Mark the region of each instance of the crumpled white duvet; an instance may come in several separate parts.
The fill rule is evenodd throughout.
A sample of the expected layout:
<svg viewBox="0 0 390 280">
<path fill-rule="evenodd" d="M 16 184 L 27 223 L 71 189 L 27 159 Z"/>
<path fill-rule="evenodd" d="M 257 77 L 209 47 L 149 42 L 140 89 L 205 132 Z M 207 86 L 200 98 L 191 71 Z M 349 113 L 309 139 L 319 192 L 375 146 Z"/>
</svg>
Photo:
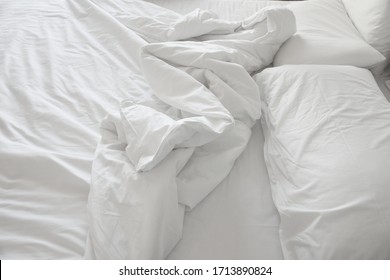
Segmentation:
<svg viewBox="0 0 390 280">
<path fill-rule="evenodd" d="M 102 122 L 101 129 L 102 138 L 97 148 L 92 170 L 92 179 L 88 205 L 90 227 L 87 246 L 90 258 L 109 259 L 148 259 L 165 258 L 181 237 L 185 209 L 192 209 L 202 200 L 227 176 L 235 161 L 247 144 L 255 120 L 260 118 L 261 107 L 258 88 L 250 74 L 263 69 L 271 63 L 275 54 L 283 42 L 295 32 L 295 20 L 291 12 L 283 8 L 266 8 L 243 21 L 229 22 L 217 19 L 215 15 L 207 11 L 196 10 L 188 15 L 183 16 L 141 1 L 130 1 L 123 13 L 119 13 L 114 0 L 109 3 L 96 3 L 122 23 L 149 42 L 142 50 L 140 58 L 144 73 L 155 95 L 142 98 L 142 92 L 131 93 L 138 98 L 130 98 L 122 101 L 120 110 L 117 115 L 110 115 Z"/>
</svg>

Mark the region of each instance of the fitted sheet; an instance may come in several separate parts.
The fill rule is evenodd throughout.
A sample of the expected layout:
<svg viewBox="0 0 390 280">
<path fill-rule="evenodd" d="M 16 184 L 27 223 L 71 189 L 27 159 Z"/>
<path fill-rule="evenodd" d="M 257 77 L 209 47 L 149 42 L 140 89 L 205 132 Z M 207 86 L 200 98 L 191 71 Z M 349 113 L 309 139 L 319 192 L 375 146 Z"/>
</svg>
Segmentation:
<svg viewBox="0 0 390 280">
<path fill-rule="evenodd" d="M 0 26 L 3 31 L 0 38 L 0 52 L 1 56 L 0 83 L 1 96 L 0 127 L 2 132 L 0 136 L 0 259 L 83 259 L 87 232 L 86 203 L 89 190 L 91 164 L 99 137 L 99 124 L 107 113 L 115 113 L 121 100 L 141 89 L 146 96 L 152 93 L 142 77 L 138 59 L 138 49 L 146 43 L 122 25 L 113 23 L 112 18 L 103 10 L 88 1 L 21 1 L 3 1 L 1 5 Z M 247 149 L 240 157 L 226 180 L 192 211 L 186 214 L 182 239 L 169 257 L 173 259 L 275 259 L 282 258 L 278 235 L 279 218 L 271 199 L 268 178 L 262 154 L 263 138 L 260 126 L 256 124 Z M 136 47 L 127 40 L 127 35 L 138 42 Z"/>
<path fill-rule="evenodd" d="M 276 210 L 272 199 L 269 180 L 264 158 L 264 138 L 260 122 L 257 122 L 253 128 L 252 135 L 247 147 L 238 159 L 230 174 L 215 190 L 192 211 L 186 213 L 182 239 L 167 259 L 283 259 L 283 256 L 279 239 L 279 215 Z"/>
</svg>

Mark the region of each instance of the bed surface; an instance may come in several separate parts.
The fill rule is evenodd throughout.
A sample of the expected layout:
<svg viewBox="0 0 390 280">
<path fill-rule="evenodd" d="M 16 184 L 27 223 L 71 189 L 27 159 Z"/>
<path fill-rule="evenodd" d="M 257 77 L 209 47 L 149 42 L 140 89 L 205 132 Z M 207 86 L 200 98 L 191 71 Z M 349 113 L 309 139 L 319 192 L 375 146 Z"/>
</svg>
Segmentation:
<svg viewBox="0 0 390 280">
<path fill-rule="evenodd" d="M 2 92 L 0 119 L 1 134 L 0 157 L 2 171 L 0 177 L 0 259 L 83 259 L 87 231 L 86 205 L 89 189 L 91 164 L 99 137 L 99 124 L 107 113 L 115 112 L 120 101 L 137 89 L 142 88 L 146 95 L 151 92 L 141 76 L 138 64 L 138 53 L 127 40 L 128 30 L 119 24 L 113 24 L 110 16 L 99 8 L 87 9 L 87 1 L 61 1 L 53 2 L 9 1 L 2 4 L 1 27 L 4 31 L 1 36 L 0 49 L 2 63 L 0 88 Z M 262 133 L 257 123 L 249 145 L 230 175 L 214 192 L 195 209 L 186 215 L 184 236 L 169 258 L 238 259 L 275 259 L 282 258 L 278 237 L 278 216 L 271 199 L 267 174 L 262 155 Z M 225 16 L 234 11 L 226 7 Z M 140 46 L 146 43 L 139 39 Z"/>
<path fill-rule="evenodd" d="M 91 166 L 99 136 L 99 124 L 106 114 L 116 112 L 119 102 L 137 89 L 142 89 L 146 95 L 151 93 L 139 70 L 138 53 L 126 38 L 135 34 L 119 24 L 114 24 L 112 18 L 98 7 L 88 10 L 87 1 L 76 1 L 36 2 L 26 0 L 22 1 L 6 1 L 1 4 L 0 27 L 3 31 L 0 37 L 0 63 L 5 66 L 0 69 L 1 110 L 0 115 L 0 222 L 0 259 L 83 259 L 87 233 L 86 206 L 89 190 Z M 263 156 L 264 137 L 259 122 L 254 127 L 250 142 L 229 175 L 220 186 L 194 209 L 186 214 L 183 238 L 169 256 L 170 259 L 283 259 L 278 233 L 279 216 L 272 201 L 268 176 Z M 196 0 L 149 0 L 180 13 L 189 12 L 195 8 L 210 9 L 225 19 L 240 19 L 267 5 L 287 5 L 289 2 L 275 1 L 271 3 L 251 0 Z M 390 101 L 390 94 L 382 85 L 387 75 L 377 77 L 378 83 Z M 142 39 L 138 39 L 140 47 L 145 43 Z"/>
</svg>

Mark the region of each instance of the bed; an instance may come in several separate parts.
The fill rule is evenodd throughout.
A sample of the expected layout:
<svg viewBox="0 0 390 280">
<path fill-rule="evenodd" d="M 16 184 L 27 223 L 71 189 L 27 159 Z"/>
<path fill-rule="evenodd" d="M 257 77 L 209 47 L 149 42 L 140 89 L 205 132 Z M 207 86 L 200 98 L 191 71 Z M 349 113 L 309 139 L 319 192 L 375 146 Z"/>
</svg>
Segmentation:
<svg viewBox="0 0 390 280">
<path fill-rule="evenodd" d="M 390 258 L 389 206 L 381 203 L 389 198 L 389 178 L 383 175 L 390 164 L 385 158 L 389 150 L 388 101 L 390 94 L 384 85 L 388 75 L 385 70 L 387 50 L 375 44 L 376 37 L 363 28 L 368 24 L 360 24 L 353 15 L 362 12 L 346 1 L 337 1 L 336 7 L 350 7 L 349 12 L 342 12 L 351 22 L 344 23 L 354 30 L 346 34 L 345 28 L 330 39 L 346 35 L 353 43 L 353 55 L 348 47 L 336 50 L 340 54 L 335 63 L 315 53 L 294 53 L 300 46 L 301 38 L 280 42 L 272 56 L 274 67 L 261 71 L 250 71 L 261 92 L 297 97 L 291 77 L 300 74 L 295 80 L 316 79 L 309 76 L 319 72 L 333 82 L 327 85 L 321 78 L 317 86 L 333 87 L 341 93 L 351 89 L 348 96 L 358 95 L 361 102 L 344 103 L 350 105 L 356 117 L 367 121 L 365 129 L 379 141 L 366 140 L 360 144 L 373 150 L 381 149 L 379 154 L 367 153 L 366 171 L 374 160 L 379 161 L 377 171 L 362 178 L 382 178 L 374 191 L 379 210 L 364 201 L 364 185 L 360 192 L 365 208 L 356 212 L 382 216 L 380 220 L 372 222 L 365 235 L 374 246 L 355 251 L 348 247 L 340 255 L 337 236 L 330 236 L 323 248 L 297 234 L 304 231 L 288 224 L 303 221 L 302 227 L 318 229 L 319 239 L 325 236 L 320 219 L 306 220 L 284 205 L 279 190 L 289 188 L 273 180 L 295 173 L 284 169 L 287 160 L 276 161 L 287 149 L 270 149 L 271 138 L 276 137 L 287 147 L 291 138 L 281 138 L 279 124 L 294 112 L 286 110 L 295 107 L 272 107 L 275 112 L 284 112 L 277 123 L 273 124 L 271 107 L 272 97 L 262 96 L 262 108 L 255 112 L 267 117 L 252 122 L 244 144 L 228 164 L 224 156 L 216 160 L 225 168 L 217 185 L 195 199 L 197 193 L 185 192 L 183 198 L 188 206 L 178 203 L 166 213 L 175 213 L 175 220 L 169 220 L 174 215 L 146 216 L 144 209 L 160 210 L 157 202 L 163 201 L 167 191 L 162 189 L 155 192 L 159 195 L 148 201 L 154 190 L 134 196 L 123 183 L 135 174 L 150 173 L 162 166 L 164 158 L 144 164 L 128 176 L 128 161 L 121 156 L 119 165 L 103 163 L 115 157 L 104 149 L 122 150 L 132 157 L 139 157 L 138 151 L 112 141 L 112 131 L 118 131 L 121 116 L 127 112 L 136 119 L 147 114 L 123 110 L 118 118 L 118 108 L 126 108 L 128 99 L 146 106 L 157 102 L 149 81 L 159 82 L 157 73 L 145 79 L 146 61 L 141 61 L 140 54 L 146 50 L 153 55 L 160 49 L 147 49 L 148 42 L 161 40 L 142 30 L 130 31 L 134 23 L 128 15 L 136 11 L 142 20 L 157 15 L 163 7 L 172 11 L 171 18 L 189 13 L 196 8 L 213 11 L 202 15 L 213 21 L 214 35 L 216 26 L 230 28 L 265 7 L 291 5 L 288 1 L 221 0 L 209 1 L 162 1 L 158 0 L 148 1 L 158 5 L 146 10 L 130 8 L 141 4 L 134 1 L 65 1 L 4 1 L 1 5 L 0 25 L 3 31 L 0 42 L 2 109 L 0 113 L 1 129 L 0 162 L 0 259 L 7 259 L 162 258 L 175 259 L 245 259 Z M 186 164 L 193 152 L 189 143 L 172 149 L 164 154 L 181 153 L 174 165 Z M 123 187 L 124 193 L 109 196 L 108 191 L 99 193 L 100 184 Z M 302 154 L 294 158 L 299 166 L 305 169 L 306 156 L 313 152 L 303 149 Z M 303 2 L 291 8 L 296 17 L 305 13 L 307 3 Z M 297 21 L 298 33 L 311 37 L 311 32 L 299 27 L 307 24 L 301 15 Z M 361 104 L 367 104 L 367 111 L 380 109 L 373 118 L 369 113 L 364 118 L 355 111 L 366 110 Z M 341 64 L 345 66 L 288 66 L 292 64 Z M 338 87 L 334 72 L 348 81 Z M 163 171 L 150 186 L 159 185 L 165 176 Z M 323 44 L 327 34 L 321 34 L 313 44 Z M 390 1 L 375 1 L 382 7 L 390 8 Z M 136 208 L 117 202 L 128 198 Z M 143 226 L 138 217 L 155 222 Z M 351 219 L 351 228 L 365 221 Z M 116 215 L 126 212 L 128 216 L 122 222 Z M 297 124 L 306 115 L 295 114 Z M 311 205 L 303 195 L 301 206 Z M 170 56 L 160 59 L 165 62 L 180 56 Z M 110 208 L 99 199 L 104 196 L 110 204 Z M 315 196 L 325 193 L 311 188 Z M 307 106 L 320 106 L 311 99 Z M 365 237 L 356 236 L 355 246 Z M 390 34 L 381 39 L 387 45 Z M 364 133 L 362 128 L 356 132 L 357 137 Z M 367 69 L 375 73 L 376 83 Z M 303 108 L 309 118 L 311 110 Z M 141 244 L 153 240 L 158 244 Z M 331 58 L 335 55 L 330 51 L 327 55 Z M 275 76 L 284 78 L 275 82 Z M 206 36 L 198 40 L 211 40 Z M 321 183 L 312 183 L 317 188 Z"/>
</svg>

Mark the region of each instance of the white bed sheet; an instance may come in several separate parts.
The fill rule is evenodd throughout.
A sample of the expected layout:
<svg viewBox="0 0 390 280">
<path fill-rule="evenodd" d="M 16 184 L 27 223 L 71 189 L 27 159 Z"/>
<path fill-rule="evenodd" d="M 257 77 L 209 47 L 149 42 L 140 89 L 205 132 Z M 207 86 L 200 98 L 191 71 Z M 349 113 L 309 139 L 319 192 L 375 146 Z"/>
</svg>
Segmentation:
<svg viewBox="0 0 390 280">
<path fill-rule="evenodd" d="M 0 114 L 0 224 L 0 259 L 75 259 L 83 258 L 87 230 L 86 215 L 86 204 L 89 188 L 91 163 L 99 135 L 99 124 L 106 114 L 117 112 L 118 102 L 136 89 L 143 89 L 146 95 L 151 91 L 143 80 L 138 65 L 138 52 L 125 37 L 134 35 L 123 26 L 111 24 L 112 20 L 105 12 L 85 1 L 34 2 L 26 0 L 2 2 L 0 24 L 2 32 L 0 42 L 0 61 L 3 66 L 0 70 L 1 109 Z M 278 235 L 279 218 L 271 199 L 268 178 L 263 158 L 263 139 L 260 127 L 256 124 L 250 143 L 227 179 L 205 200 L 195 209 L 186 215 L 183 239 L 169 257 L 173 259 L 277 259 L 282 257 Z M 231 8 L 226 8 L 224 16 L 228 16 L 228 10 L 235 18 L 238 12 Z M 254 11 L 252 6 L 248 6 L 247 15 Z M 139 38 L 139 46 L 145 43 Z"/>
<path fill-rule="evenodd" d="M 253 128 L 253 133 L 246 149 L 240 156 L 228 177 L 203 201 L 192 211 L 187 213 L 184 223 L 183 237 L 169 257 L 169 259 L 283 259 L 279 238 L 279 215 L 272 200 L 268 175 L 264 159 L 264 138 L 260 123 L 258 121 Z"/>
</svg>

